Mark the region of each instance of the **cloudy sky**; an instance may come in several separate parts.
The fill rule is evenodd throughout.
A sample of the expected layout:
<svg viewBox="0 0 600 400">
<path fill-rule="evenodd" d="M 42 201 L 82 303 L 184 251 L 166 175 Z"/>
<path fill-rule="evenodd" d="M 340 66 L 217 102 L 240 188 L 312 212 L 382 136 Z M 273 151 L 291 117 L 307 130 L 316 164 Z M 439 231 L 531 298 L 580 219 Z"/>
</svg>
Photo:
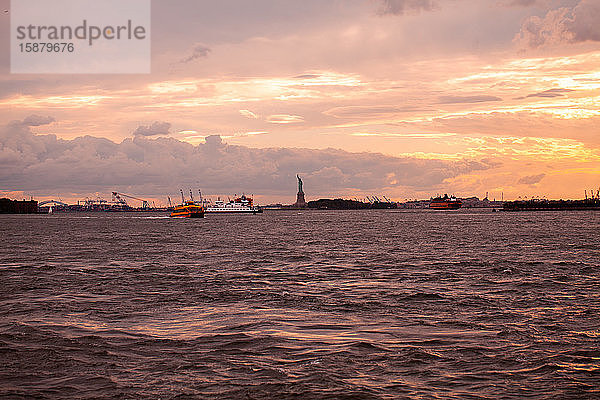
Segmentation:
<svg viewBox="0 0 600 400">
<path fill-rule="evenodd" d="M 600 0 L 252 0 L 209 1 L 181 0 L 152 1 L 152 74 L 128 75 L 30 75 L 9 74 L 9 1 L 0 0 L 4 12 L 1 17 L 0 114 L 0 195 L 71 199 L 98 196 L 109 198 L 112 189 L 160 200 L 176 195 L 180 187 L 201 188 L 206 194 L 225 195 L 244 192 L 256 195 L 263 204 L 273 201 L 294 202 L 297 172 L 303 177 L 308 199 L 337 196 L 358 197 L 383 194 L 396 200 L 423 198 L 445 192 L 457 195 L 512 199 L 520 197 L 583 198 L 584 192 L 600 185 Z"/>
</svg>

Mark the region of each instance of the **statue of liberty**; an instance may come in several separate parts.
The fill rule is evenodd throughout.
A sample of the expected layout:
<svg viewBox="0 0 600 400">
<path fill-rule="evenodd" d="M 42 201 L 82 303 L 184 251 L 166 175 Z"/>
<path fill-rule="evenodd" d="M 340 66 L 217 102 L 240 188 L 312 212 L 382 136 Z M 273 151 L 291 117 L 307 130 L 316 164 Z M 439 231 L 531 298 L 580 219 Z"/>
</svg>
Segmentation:
<svg viewBox="0 0 600 400">
<path fill-rule="evenodd" d="M 298 186 L 297 200 L 294 206 L 296 207 L 305 208 L 307 204 L 305 200 L 305 195 L 303 191 L 303 182 L 301 178 L 297 174 Z"/>
</svg>

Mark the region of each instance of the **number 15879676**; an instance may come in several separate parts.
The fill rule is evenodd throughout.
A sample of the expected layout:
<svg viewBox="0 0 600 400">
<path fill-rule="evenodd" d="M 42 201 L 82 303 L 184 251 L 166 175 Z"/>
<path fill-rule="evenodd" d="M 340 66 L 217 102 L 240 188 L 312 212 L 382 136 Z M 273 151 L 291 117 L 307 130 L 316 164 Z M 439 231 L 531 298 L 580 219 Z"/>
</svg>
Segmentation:
<svg viewBox="0 0 600 400">
<path fill-rule="evenodd" d="M 19 43 L 19 48 L 21 52 L 32 53 L 40 53 L 44 52 L 51 53 L 74 52 L 74 44 L 65 42 L 61 43 L 37 42 L 32 43 L 26 42 L 28 43 Z"/>
</svg>

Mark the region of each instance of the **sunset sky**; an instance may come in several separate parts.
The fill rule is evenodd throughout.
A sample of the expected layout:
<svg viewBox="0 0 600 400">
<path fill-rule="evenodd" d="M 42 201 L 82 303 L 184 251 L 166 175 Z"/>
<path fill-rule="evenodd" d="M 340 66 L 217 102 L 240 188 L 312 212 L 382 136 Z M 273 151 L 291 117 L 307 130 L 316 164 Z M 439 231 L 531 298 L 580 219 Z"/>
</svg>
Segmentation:
<svg viewBox="0 0 600 400">
<path fill-rule="evenodd" d="M 207 1 L 181 0 L 152 2 L 152 73 L 125 75 L 30 75 L 9 73 L 9 1 L 0 0 L 2 26 L 0 92 L 0 196 L 75 199 L 100 196 L 109 200 L 112 189 L 165 202 L 166 196 L 176 196 L 180 188 L 202 189 L 207 195 L 254 194 L 261 203 L 295 201 L 296 172 L 303 177 L 307 201 L 322 197 L 382 195 L 401 201 L 444 193 L 467 196 L 513 199 L 520 197 L 579 198 L 600 185 L 600 0 L 399 0 Z"/>
</svg>

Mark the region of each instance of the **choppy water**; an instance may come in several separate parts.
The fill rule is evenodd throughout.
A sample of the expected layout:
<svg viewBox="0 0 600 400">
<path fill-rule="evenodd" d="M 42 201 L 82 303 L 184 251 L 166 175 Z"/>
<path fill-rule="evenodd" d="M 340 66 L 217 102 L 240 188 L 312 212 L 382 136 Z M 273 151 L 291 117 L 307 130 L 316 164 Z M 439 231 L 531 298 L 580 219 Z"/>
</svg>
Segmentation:
<svg viewBox="0 0 600 400">
<path fill-rule="evenodd" d="M 204 220 L 176 220 L 141 214 L 58 214 L 47 216 L 0 216 L 0 398 L 380 398 L 600 398 L 600 212 L 568 212 L 497 213 L 461 210 L 454 212 L 417 211 L 413 212 L 376 211 L 326 212 L 275 211 L 253 216 L 208 215 Z"/>
</svg>

